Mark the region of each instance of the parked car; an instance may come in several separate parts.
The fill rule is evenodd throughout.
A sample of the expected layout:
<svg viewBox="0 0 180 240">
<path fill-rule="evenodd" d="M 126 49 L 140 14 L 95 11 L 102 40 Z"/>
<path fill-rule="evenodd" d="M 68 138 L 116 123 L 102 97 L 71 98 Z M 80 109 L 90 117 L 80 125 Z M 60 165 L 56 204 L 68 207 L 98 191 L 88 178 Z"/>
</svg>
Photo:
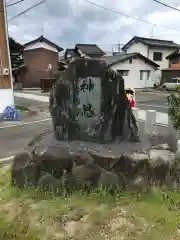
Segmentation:
<svg viewBox="0 0 180 240">
<path fill-rule="evenodd" d="M 166 82 L 162 85 L 162 89 L 163 88 L 167 90 L 176 90 L 177 86 L 180 86 L 180 78 L 172 78 L 172 79 Z"/>
</svg>

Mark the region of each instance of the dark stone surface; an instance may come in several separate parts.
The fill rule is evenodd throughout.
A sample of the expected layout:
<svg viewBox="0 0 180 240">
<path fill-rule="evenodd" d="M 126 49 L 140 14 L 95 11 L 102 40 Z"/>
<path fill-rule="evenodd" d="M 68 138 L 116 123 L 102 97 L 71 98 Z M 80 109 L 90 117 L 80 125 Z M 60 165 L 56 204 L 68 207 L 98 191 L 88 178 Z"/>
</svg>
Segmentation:
<svg viewBox="0 0 180 240">
<path fill-rule="evenodd" d="M 35 186 L 36 186 L 39 176 L 40 172 L 38 166 L 34 163 L 31 162 L 32 157 L 30 153 L 26 152 L 22 152 L 22 153 L 16 155 L 15 157 L 12 165 L 11 178 L 12 185 L 14 185 L 20 188 Z"/>
<path fill-rule="evenodd" d="M 68 149 L 56 146 L 47 146 L 45 150 L 40 155 L 35 151 L 34 150 L 34 155 L 31 161 L 39 166 L 39 169 L 42 171 L 48 172 L 48 173 L 53 175 L 56 178 L 61 178 L 65 170 L 68 173 L 72 171 L 73 164 L 73 160 Z"/>
<path fill-rule="evenodd" d="M 169 187 L 174 186 L 179 186 L 180 178 L 179 157 L 171 152 L 163 140 L 160 145 L 153 146 L 157 143 L 158 135 L 149 136 L 144 133 L 144 125 L 139 123 L 139 128 L 140 142 L 125 142 L 119 141 L 103 144 L 85 141 L 59 141 L 55 140 L 52 132 L 46 131 L 40 138 L 36 137 L 34 141 L 31 141 L 31 146 L 27 147 L 29 152 L 25 152 L 16 156 L 12 168 L 12 183 L 18 187 L 22 188 L 32 185 L 41 189 L 57 192 L 57 188 L 59 188 L 67 193 L 77 189 L 87 191 L 100 186 L 116 189 L 120 191 L 127 189 L 131 191 L 146 191 L 153 184 L 162 185 L 164 184 Z"/>
<path fill-rule="evenodd" d="M 94 142 L 86 141 L 59 141 L 54 138 L 54 133 L 52 132 L 46 132 L 45 134 L 41 134 L 41 138 L 36 137 L 34 138 L 36 139 L 31 141 L 31 145 L 26 150 L 31 151 L 36 148 L 36 152 L 39 153 L 43 151 L 46 151 L 48 147 L 59 147 L 70 150 L 72 152 L 84 152 L 84 156 L 81 157 L 84 158 L 87 151 L 95 154 L 99 154 L 112 157 L 113 156 L 119 156 L 123 153 L 140 152 L 145 152 L 150 149 L 151 149 L 152 145 L 147 134 L 144 133 L 144 124 L 139 123 L 139 133 L 140 141 L 138 142 L 132 142 L 126 141 L 128 142 L 116 141 L 102 144 Z M 87 161 L 91 161 L 90 159 Z"/>
<path fill-rule="evenodd" d="M 56 81 L 50 93 L 49 104 L 49 110 L 52 117 L 52 123 L 56 140 L 87 140 L 92 141 L 92 139 L 97 141 L 106 141 L 119 139 L 129 141 L 139 141 L 138 130 L 135 117 L 134 116 L 128 99 L 127 98 L 124 87 L 124 80 L 119 73 L 110 69 L 103 60 L 87 59 L 79 58 L 69 63 L 68 68 L 66 69 L 62 78 Z M 101 111 L 95 114 L 91 100 L 92 97 L 87 98 L 87 94 L 85 97 L 88 99 L 85 101 L 80 100 L 79 95 L 82 89 L 88 91 L 89 87 L 88 84 L 88 80 L 94 77 L 100 79 L 100 90 L 98 94 L 100 106 Z M 91 123 L 83 125 L 80 120 L 82 115 L 92 119 Z M 83 109 L 79 108 L 82 103 L 86 108 L 88 114 L 84 114 Z M 85 83 L 79 86 L 81 79 L 84 79 Z M 90 84 L 94 87 L 94 83 Z M 92 122 L 94 118 L 96 121 Z"/>
</svg>

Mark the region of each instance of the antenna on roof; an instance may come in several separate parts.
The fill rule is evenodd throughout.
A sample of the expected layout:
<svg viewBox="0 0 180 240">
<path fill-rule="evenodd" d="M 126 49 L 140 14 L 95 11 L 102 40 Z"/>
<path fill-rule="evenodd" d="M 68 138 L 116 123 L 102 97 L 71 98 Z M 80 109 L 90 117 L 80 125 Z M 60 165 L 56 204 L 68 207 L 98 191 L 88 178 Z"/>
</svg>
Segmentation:
<svg viewBox="0 0 180 240">
<path fill-rule="evenodd" d="M 41 29 L 41 36 L 44 36 L 44 22 L 43 25 Z"/>
<path fill-rule="evenodd" d="M 154 25 L 156 24 L 152 25 L 151 35 L 150 38 L 153 38 L 154 36 L 154 32 L 156 25 Z"/>
</svg>

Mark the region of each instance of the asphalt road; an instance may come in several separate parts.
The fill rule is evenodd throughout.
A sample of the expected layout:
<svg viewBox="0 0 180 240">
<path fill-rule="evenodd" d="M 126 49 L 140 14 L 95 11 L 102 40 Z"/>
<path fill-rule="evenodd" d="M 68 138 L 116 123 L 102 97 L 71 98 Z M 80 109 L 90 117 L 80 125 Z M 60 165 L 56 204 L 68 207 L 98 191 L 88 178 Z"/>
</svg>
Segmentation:
<svg viewBox="0 0 180 240">
<path fill-rule="evenodd" d="M 142 92 L 138 92 L 137 90 L 136 95 L 136 107 L 143 110 L 155 110 L 159 112 L 167 113 L 168 111 L 168 107 L 166 98 L 168 95 L 169 94 L 162 92 L 163 93 Z M 48 111 L 48 103 L 32 100 L 19 98 L 20 97 L 15 97 L 15 102 L 16 104 L 28 107 L 38 108 L 41 111 Z"/>
<path fill-rule="evenodd" d="M 52 125 L 51 120 L 45 120 L 47 121 L 40 122 L 36 122 L 26 125 L 10 127 L 0 128 L 0 157 L 10 156 L 13 155 L 18 152 L 22 149 L 26 148 L 29 142 L 33 139 L 35 135 L 42 133 L 44 130 L 51 129 Z M 140 108 L 141 109 L 153 109 L 159 112 L 163 112 L 166 113 L 168 109 L 167 107 L 167 103 L 166 98 L 167 94 L 148 93 L 142 92 L 137 92 L 136 95 L 136 103 L 137 101 L 136 107 Z M 47 103 L 31 100 L 19 98 L 15 97 L 15 103 L 23 106 L 37 108 L 41 111 L 48 111 L 48 105 Z"/>
<path fill-rule="evenodd" d="M 160 112 L 167 113 L 168 111 L 168 106 L 166 98 L 169 95 L 166 93 L 153 93 L 141 92 L 137 92 L 136 95 L 136 107 L 143 110 L 157 110 L 155 111 Z"/>
<path fill-rule="evenodd" d="M 30 108 L 36 108 L 40 111 L 42 112 L 45 111 L 49 111 L 48 108 L 48 103 L 43 102 L 34 100 L 21 98 L 17 97 L 15 97 L 15 104 Z"/>
<path fill-rule="evenodd" d="M 36 135 L 40 134 L 46 130 L 51 129 L 52 129 L 52 125 L 51 120 L 46 120 L 48 121 L 40 122 L 35 122 L 27 125 L 17 126 L 13 126 L 2 128 L 0 130 L 0 158 L 2 157 L 11 156 L 17 153 L 21 150 L 25 148 L 27 148 L 28 144 Z"/>
</svg>

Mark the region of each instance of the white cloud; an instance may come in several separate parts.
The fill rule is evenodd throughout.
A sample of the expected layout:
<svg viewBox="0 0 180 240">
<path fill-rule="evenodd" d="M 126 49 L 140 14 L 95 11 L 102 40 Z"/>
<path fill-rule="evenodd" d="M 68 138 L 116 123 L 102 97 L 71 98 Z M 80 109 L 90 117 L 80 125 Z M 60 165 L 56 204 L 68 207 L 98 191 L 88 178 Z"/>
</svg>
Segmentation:
<svg viewBox="0 0 180 240">
<path fill-rule="evenodd" d="M 180 42 L 180 12 L 167 8 L 165 9 L 162 10 L 164 11 L 157 11 L 148 15 L 148 21 L 149 21 L 156 24 L 156 23 L 159 24 L 156 26 L 154 28 L 154 36 L 157 38 L 172 40 L 176 42 Z M 159 25 L 165 26 L 168 28 L 166 28 L 158 26 Z M 179 30 L 179 31 L 169 29 L 172 28 Z M 179 6 L 175 6 L 180 9 L 180 5 Z"/>
<path fill-rule="evenodd" d="M 48 0 L 45 4 L 41 5 L 9 23 L 9 32 L 12 37 L 23 43 L 31 40 L 41 34 L 43 25 L 44 27 L 44 35 L 52 41 L 60 44 L 64 43 L 67 47 L 78 42 L 95 43 L 110 49 L 118 46 L 114 44 L 127 42 L 132 37 L 135 35 L 145 37 L 151 37 L 153 32 L 153 37 L 172 40 L 176 42 L 180 42 L 180 31 L 168 30 L 168 29 L 157 26 L 153 29 L 151 24 L 147 24 L 124 16 L 120 14 L 116 14 L 102 9 L 88 3 L 83 0 Z M 153 1 L 145 0 L 120 0 L 122 1 L 116 0 L 112 1 L 108 0 L 90 0 L 90 1 L 122 13 L 130 15 L 136 18 L 140 18 L 153 23 L 170 27 L 180 29 L 180 16 L 179 12 L 162 6 Z M 25 0 L 24 2 L 16 5 L 14 7 L 8 8 L 8 16 L 11 17 L 38 2 L 38 0 Z M 180 8 L 179 0 L 168 0 L 168 3 L 164 0 L 164 2 Z"/>
</svg>

